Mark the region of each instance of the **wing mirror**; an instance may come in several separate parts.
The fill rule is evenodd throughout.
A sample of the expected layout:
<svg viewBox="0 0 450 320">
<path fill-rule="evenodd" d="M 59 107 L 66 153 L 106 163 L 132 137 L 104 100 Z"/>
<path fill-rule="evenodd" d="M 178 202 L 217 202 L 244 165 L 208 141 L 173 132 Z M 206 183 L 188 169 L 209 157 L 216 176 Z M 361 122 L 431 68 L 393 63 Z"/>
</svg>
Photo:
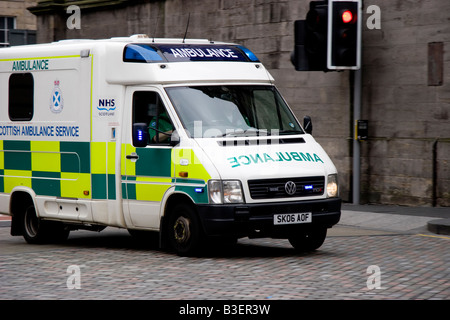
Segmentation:
<svg viewBox="0 0 450 320">
<path fill-rule="evenodd" d="M 303 127 L 306 133 L 313 135 L 312 134 L 312 129 L 313 129 L 312 125 L 312 121 L 310 116 L 305 116 L 304 119 Z"/>
<path fill-rule="evenodd" d="M 146 123 L 134 123 L 133 126 L 132 139 L 133 137 L 133 145 L 136 147 L 143 147 L 147 146 L 149 138 L 148 127 Z"/>
</svg>

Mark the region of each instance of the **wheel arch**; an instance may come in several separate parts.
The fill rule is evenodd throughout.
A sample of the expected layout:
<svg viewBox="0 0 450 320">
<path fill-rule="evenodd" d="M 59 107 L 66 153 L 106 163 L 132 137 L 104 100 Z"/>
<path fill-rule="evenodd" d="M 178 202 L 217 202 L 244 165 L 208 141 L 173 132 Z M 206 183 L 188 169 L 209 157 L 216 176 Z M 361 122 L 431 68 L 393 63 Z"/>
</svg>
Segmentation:
<svg viewBox="0 0 450 320">
<path fill-rule="evenodd" d="M 35 201 L 35 197 L 36 195 L 33 190 L 26 188 L 19 188 L 21 187 L 13 189 L 11 193 L 9 208 L 10 213 L 12 217 L 11 226 L 11 235 L 23 235 L 22 222 L 21 224 L 25 210 L 28 206 L 33 205 L 36 211 L 36 215 L 39 216 Z"/>
</svg>

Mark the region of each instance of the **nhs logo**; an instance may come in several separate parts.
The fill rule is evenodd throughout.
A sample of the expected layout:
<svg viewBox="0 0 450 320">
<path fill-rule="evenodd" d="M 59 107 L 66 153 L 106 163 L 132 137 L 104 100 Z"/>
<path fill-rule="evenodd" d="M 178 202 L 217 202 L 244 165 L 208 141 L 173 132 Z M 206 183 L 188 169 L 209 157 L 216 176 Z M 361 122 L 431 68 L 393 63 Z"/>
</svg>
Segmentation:
<svg viewBox="0 0 450 320">
<path fill-rule="evenodd" d="M 116 100 L 114 99 L 99 99 L 98 102 L 97 109 L 99 113 L 99 116 L 114 116 L 115 111 L 116 107 Z"/>
</svg>

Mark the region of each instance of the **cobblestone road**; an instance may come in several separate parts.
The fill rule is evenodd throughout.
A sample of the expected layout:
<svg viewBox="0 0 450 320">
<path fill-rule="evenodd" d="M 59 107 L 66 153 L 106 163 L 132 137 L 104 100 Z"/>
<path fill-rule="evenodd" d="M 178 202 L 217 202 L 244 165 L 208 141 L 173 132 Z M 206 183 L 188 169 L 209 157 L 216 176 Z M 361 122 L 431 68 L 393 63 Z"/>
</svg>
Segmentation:
<svg viewBox="0 0 450 320">
<path fill-rule="evenodd" d="M 429 235 L 382 233 L 378 234 L 366 234 L 344 233 L 329 236 L 317 252 L 297 255 L 287 241 L 270 239 L 240 240 L 236 247 L 194 258 L 182 257 L 147 246 L 140 245 L 124 231 L 109 228 L 100 233 L 84 232 L 73 232 L 67 243 L 59 245 L 27 245 L 21 237 L 10 237 L 9 228 L 3 227 L 0 231 L 0 299 L 223 299 L 248 300 L 287 299 L 450 299 L 450 237 L 436 237 Z M 79 289 L 68 289 L 79 285 Z"/>
</svg>

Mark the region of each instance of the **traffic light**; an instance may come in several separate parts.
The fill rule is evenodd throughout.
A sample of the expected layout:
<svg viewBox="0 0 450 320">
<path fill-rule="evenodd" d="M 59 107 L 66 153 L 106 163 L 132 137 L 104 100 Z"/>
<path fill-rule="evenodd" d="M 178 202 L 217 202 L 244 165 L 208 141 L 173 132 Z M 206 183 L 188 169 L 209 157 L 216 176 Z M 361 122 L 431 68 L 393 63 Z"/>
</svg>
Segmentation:
<svg viewBox="0 0 450 320">
<path fill-rule="evenodd" d="M 296 20 L 294 26 L 294 35 L 295 41 L 294 50 L 291 55 L 291 61 L 297 71 L 328 71 L 326 67 L 327 57 L 327 40 L 328 8 L 328 0 L 326 1 L 311 1 L 309 4 L 309 9 L 305 20 Z"/>
<path fill-rule="evenodd" d="M 349 69 L 356 70 L 360 68 L 361 54 L 361 22 L 362 0 L 327 0 L 325 1 L 311 1 L 309 4 L 309 9 L 305 20 L 299 20 L 295 21 L 294 29 L 295 45 L 291 56 L 291 60 L 297 71 L 331 71 Z"/>
<path fill-rule="evenodd" d="M 362 5 L 361 0 L 352 0 L 348 1 L 330 0 L 328 10 L 328 35 L 327 68 L 332 70 L 347 69 L 351 69 L 355 70 L 360 68 L 361 52 L 361 19 L 360 14 Z"/>
<path fill-rule="evenodd" d="M 296 71 L 309 71 L 308 58 L 306 54 L 305 39 L 306 36 L 305 31 L 305 20 L 296 20 L 294 23 L 294 39 L 295 41 L 294 46 L 294 50 L 291 54 L 291 62 L 295 67 Z"/>
<path fill-rule="evenodd" d="M 327 36 L 328 14 L 328 1 L 311 1 L 309 10 L 306 17 L 305 34 L 306 34 L 305 41 L 305 46 L 309 69 L 311 71 L 326 71 Z"/>
</svg>

